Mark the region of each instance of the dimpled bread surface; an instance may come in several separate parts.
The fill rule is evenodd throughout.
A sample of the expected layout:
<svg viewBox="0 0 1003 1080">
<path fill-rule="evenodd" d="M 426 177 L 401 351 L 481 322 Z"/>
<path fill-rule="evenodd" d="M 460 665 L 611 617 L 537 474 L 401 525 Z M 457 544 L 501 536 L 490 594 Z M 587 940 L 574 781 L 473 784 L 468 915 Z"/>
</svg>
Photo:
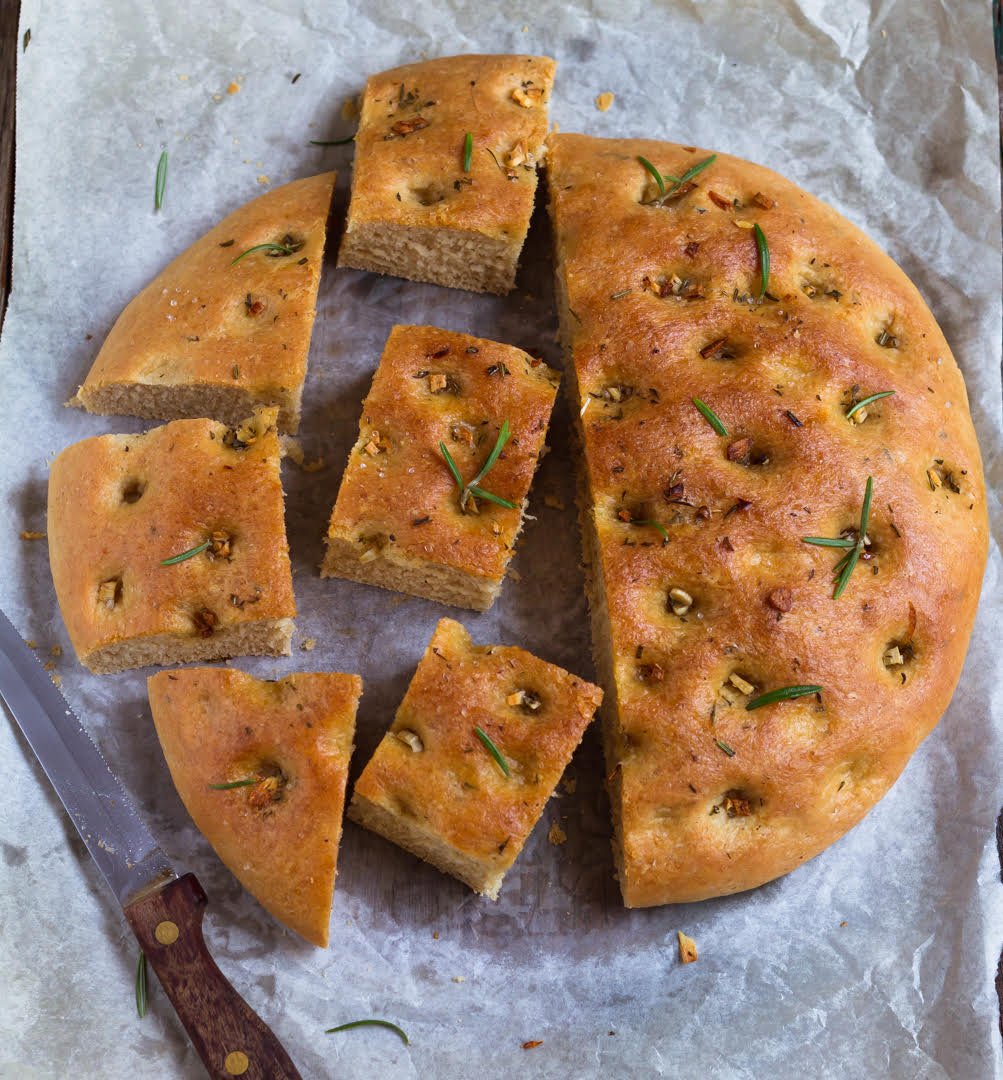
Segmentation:
<svg viewBox="0 0 1003 1080">
<path fill-rule="evenodd" d="M 277 405 L 280 431 L 297 431 L 325 242 L 325 232 L 336 175 L 329 172 L 283 185 L 240 207 L 184 251 L 127 305 L 106 339 L 73 403 L 89 411 L 162 419 L 208 416 L 229 424 L 237 423 L 258 406 Z"/>
<path fill-rule="evenodd" d="M 349 211 L 339 255 L 339 265 L 470 290 L 505 294 L 513 288 L 518 260 L 528 230 L 537 183 L 537 167 L 545 153 L 548 102 L 556 65 L 546 56 L 468 55 L 441 58 L 401 67 L 370 77 L 362 98 Z M 465 159 L 468 133 L 471 137 L 469 166 Z"/>
<path fill-rule="evenodd" d="M 915 287 L 893 261 L 837 212 L 768 169 L 722 154 L 690 178 L 685 175 L 712 152 L 668 143 L 562 134 L 552 138 L 547 169 L 569 389 L 580 424 L 583 527 L 597 663 L 605 686 L 604 735 L 620 885 L 628 907 L 690 901 L 751 888 L 796 868 L 844 834 L 884 795 L 947 706 L 963 665 L 988 546 L 983 472 L 962 377 L 937 324 Z M 834 598 L 834 571 L 847 550 L 806 544 L 804 536 L 856 540 L 867 479 L 873 478 L 873 501 L 862 555 L 838 600 Z M 807 683 L 822 692 L 749 710 L 745 706 L 764 692 Z M 729 432 L 721 437 L 691 399 L 704 401 Z M 766 283 L 754 227 L 759 224 L 770 257 Z M 662 191 L 639 157 L 670 177 Z M 894 390 L 848 418 L 855 402 Z"/>
<path fill-rule="evenodd" d="M 339 673 L 296 673 L 275 681 L 262 681 L 230 668 L 193 668 L 156 674 L 148 680 L 150 704 L 160 742 L 177 791 L 194 822 L 238 880 L 277 919 L 317 946 L 327 945 L 347 775 L 362 684 L 359 676 Z"/>
<path fill-rule="evenodd" d="M 234 429 L 205 419 L 173 421 L 142 435 L 108 435 L 85 439 L 67 448 L 51 464 L 48 499 L 48 528 L 50 563 L 59 606 L 77 656 L 92 672 L 107 673 L 148 664 L 169 664 L 249 654 L 288 655 L 295 607 L 284 517 L 275 408 L 270 407 Z M 167 565 L 163 562 L 202 548 L 194 554 Z"/>
</svg>

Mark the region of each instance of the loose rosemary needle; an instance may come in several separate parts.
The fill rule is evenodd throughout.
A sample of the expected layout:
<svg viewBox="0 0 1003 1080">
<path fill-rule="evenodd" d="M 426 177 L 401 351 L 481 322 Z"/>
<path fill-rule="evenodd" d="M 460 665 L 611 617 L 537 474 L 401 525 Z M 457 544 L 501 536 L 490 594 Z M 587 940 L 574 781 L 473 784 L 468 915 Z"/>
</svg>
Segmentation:
<svg viewBox="0 0 1003 1080">
<path fill-rule="evenodd" d="M 765 295 L 767 290 L 770 270 L 770 254 L 765 234 L 757 222 L 753 229 L 758 253 L 760 276 L 760 285 L 758 298 L 762 299 Z"/>
<path fill-rule="evenodd" d="M 272 242 L 267 242 L 261 244 L 255 245 L 244 251 L 232 260 L 230 264 L 232 266 L 247 256 L 255 252 L 262 251 L 272 252 L 279 256 L 288 256 L 293 254 L 301 248 L 303 244 L 289 245 Z"/>
<path fill-rule="evenodd" d="M 398 1026 L 390 1022 L 379 1019 L 363 1019 L 350 1022 L 325 1030 L 327 1034 L 340 1032 L 366 1026 L 375 1026 L 387 1028 L 399 1036 L 405 1045 L 410 1045 L 410 1040 L 406 1033 Z"/>
<path fill-rule="evenodd" d="M 750 711 L 772 703 L 790 700 L 809 695 L 820 694 L 824 688 L 819 685 L 795 685 L 776 689 L 763 694 L 753 699 L 746 704 L 746 710 Z"/>
<path fill-rule="evenodd" d="M 137 1014 L 140 1019 L 144 1018 L 147 1011 L 148 1001 L 147 959 L 144 952 L 140 951 L 137 964 L 135 983 L 135 991 Z"/>
<path fill-rule="evenodd" d="M 354 141 L 355 137 L 354 134 L 344 138 L 333 140 L 309 140 L 310 145 L 319 146 L 332 146 L 345 145 Z"/>
<path fill-rule="evenodd" d="M 162 208 L 167 178 L 168 154 L 166 150 L 161 153 L 157 166 L 155 182 L 155 210 L 159 210 Z"/>
<path fill-rule="evenodd" d="M 175 565 L 195 556 L 208 549 L 212 545 L 212 540 L 210 539 L 193 548 L 165 559 L 161 561 L 160 565 L 165 566 Z"/>
<path fill-rule="evenodd" d="M 724 424 L 714 412 L 700 398 L 693 398 L 692 403 L 704 417 L 716 433 L 720 436 L 728 436 L 728 432 Z"/>
<path fill-rule="evenodd" d="M 463 164 L 463 171 L 468 174 L 471 170 L 473 151 L 473 136 L 471 132 L 467 132 L 464 141 Z"/>
<path fill-rule="evenodd" d="M 877 400 L 894 395 L 897 391 L 892 390 L 875 393 L 853 404 L 845 414 L 846 419 L 850 419 L 854 414 L 868 405 Z"/>
<path fill-rule="evenodd" d="M 208 787 L 213 790 L 227 790 L 254 785 L 260 782 L 258 778 L 244 778 L 229 782 L 216 784 L 209 784 Z"/>
<path fill-rule="evenodd" d="M 494 759 L 505 776 L 510 777 L 510 769 L 504 757 L 489 736 L 479 727 L 475 727 L 474 732 Z"/>
<path fill-rule="evenodd" d="M 718 155 L 714 154 L 693 166 L 680 177 L 676 177 L 668 174 L 663 174 L 645 157 L 638 155 L 637 160 L 654 179 L 659 191 L 659 198 L 654 202 L 660 202 L 671 197 L 701 172 L 715 162 Z M 672 184 L 671 188 L 666 188 L 666 181 Z"/>
</svg>

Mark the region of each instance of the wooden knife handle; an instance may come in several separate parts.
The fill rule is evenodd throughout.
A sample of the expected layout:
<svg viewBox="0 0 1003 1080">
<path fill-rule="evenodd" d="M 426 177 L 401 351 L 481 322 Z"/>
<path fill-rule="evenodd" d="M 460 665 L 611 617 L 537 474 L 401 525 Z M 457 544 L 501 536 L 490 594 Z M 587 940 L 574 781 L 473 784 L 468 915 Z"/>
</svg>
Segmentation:
<svg viewBox="0 0 1003 1080">
<path fill-rule="evenodd" d="M 219 969 L 208 950 L 203 937 L 202 924 L 208 899 L 194 874 L 188 874 L 130 904 L 124 911 L 141 947 L 186 1030 L 193 1045 L 213 1080 L 231 1080 L 236 1076 L 248 1080 L 301 1080 L 300 1074 L 273 1032 L 238 994 Z"/>
</svg>

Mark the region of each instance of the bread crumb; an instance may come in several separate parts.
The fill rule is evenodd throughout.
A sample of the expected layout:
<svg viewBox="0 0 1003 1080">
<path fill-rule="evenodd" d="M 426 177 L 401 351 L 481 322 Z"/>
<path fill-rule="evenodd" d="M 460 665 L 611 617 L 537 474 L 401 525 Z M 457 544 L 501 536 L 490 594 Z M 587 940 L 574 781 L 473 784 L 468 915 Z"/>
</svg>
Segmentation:
<svg viewBox="0 0 1003 1080">
<path fill-rule="evenodd" d="M 543 1040 L 531 1040 L 523 1043 L 521 1047 L 525 1050 L 532 1049 L 538 1047 L 543 1044 Z"/>
<path fill-rule="evenodd" d="M 29 639 L 25 642 L 29 648 L 33 650 L 38 648 L 37 641 L 34 639 Z"/>
<path fill-rule="evenodd" d="M 312 651 L 316 646 L 317 642 L 315 638 L 308 638 L 301 642 L 300 647 L 301 651 Z"/>
<path fill-rule="evenodd" d="M 521 582 L 522 578 L 521 574 L 514 568 L 509 568 L 509 576 L 513 581 L 517 583 Z"/>
<path fill-rule="evenodd" d="M 544 497 L 544 502 L 547 507 L 553 508 L 559 510 L 565 510 L 565 503 L 557 496 L 552 494 L 546 494 Z"/>
<path fill-rule="evenodd" d="M 599 94 L 595 99 L 595 105 L 599 112 L 605 112 L 609 110 L 615 99 L 614 93 L 607 91 Z"/>
<path fill-rule="evenodd" d="M 680 961 L 684 964 L 692 963 L 697 961 L 698 957 L 697 949 L 694 940 L 681 931 L 677 931 L 678 945 Z"/>
<path fill-rule="evenodd" d="M 565 843 L 567 839 L 567 834 L 556 820 L 551 825 L 548 834 L 548 839 L 551 844 L 557 846 Z"/>
<path fill-rule="evenodd" d="M 271 183 L 270 178 L 266 175 L 262 174 L 257 176 L 257 182 L 261 185 L 268 185 Z"/>
<path fill-rule="evenodd" d="M 56 672 L 50 673 L 50 677 L 54 685 L 58 688 L 61 686 L 62 678 L 60 674 Z"/>
<path fill-rule="evenodd" d="M 234 95 L 240 92 L 241 88 L 237 82 L 233 81 L 228 85 L 227 90 L 227 94 Z"/>
<path fill-rule="evenodd" d="M 54 657 L 60 657 L 62 654 L 62 647 L 58 644 L 54 644 L 50 650 L 50 654 Z"/>
<path fill-rule="evenodd" d="M 440 939 L 440 935 L 439 931 L 434 931 L 432 936 L 434 941 L 435 940 L 439 940 Z"/>
<path fill-rule="evenodd" d="M 26 541 L 38 540 L 47 538 L 47 533 L 42 531 L 22 530 L 20 533 L 20 539 Z"/>
<path fill-rule="evenodd" d="M 454 983 L 461 984 L 465 982 L 465 976 L 454 976 L 452 980 Z"/>
<path fill-rule="evenodd" d="M 840 922 L 840 928 L 845 927 L 849 924 L 845 920 Z"/>
<path fill-rule="evenodd" d="M 282 435 L 280 439 L 281 448 L 283 456 L 287 457 L 297 465 L 302 467 L 304 460 L 304 454 L 301 443 L 298 438 L 292 436 Z"/>
<path fill-rule="evenodd" d="M 318 458 L 308 462 L 304 462 L 301 466 L 302 470 L 307 473 L 312 473 L 317 472 L 325 468 L 325 461 L 324 457 L 318 457 Z"/>
<path fill-rule="evenodd" d="M 566 793 L 571 794 L 575 794 L 577 787 L 577 779 L 572 777 L 567 777 L 562 780 L 562 785 Z"/>
<path fill-rule="evenodd" d="M 50 660 L 44 663 L 43 666 L 44 670 L 48 672 L 54 671 L 56 667 L 54 661 Z"/>
</svg>

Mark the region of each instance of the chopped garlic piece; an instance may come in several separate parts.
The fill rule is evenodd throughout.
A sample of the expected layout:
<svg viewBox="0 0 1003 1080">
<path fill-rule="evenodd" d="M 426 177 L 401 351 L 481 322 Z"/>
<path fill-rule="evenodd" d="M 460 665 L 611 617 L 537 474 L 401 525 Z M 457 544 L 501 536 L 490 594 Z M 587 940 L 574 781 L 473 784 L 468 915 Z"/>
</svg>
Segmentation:
<svg viewBox="0 0 1003 1080">
<path fill-rule="evenodd" d="M 729 680 L 742 694 L 749 695 L 755 693 L 755 686 L 750 683 L 736 673 L 732 673 Z"/>
</svg>

